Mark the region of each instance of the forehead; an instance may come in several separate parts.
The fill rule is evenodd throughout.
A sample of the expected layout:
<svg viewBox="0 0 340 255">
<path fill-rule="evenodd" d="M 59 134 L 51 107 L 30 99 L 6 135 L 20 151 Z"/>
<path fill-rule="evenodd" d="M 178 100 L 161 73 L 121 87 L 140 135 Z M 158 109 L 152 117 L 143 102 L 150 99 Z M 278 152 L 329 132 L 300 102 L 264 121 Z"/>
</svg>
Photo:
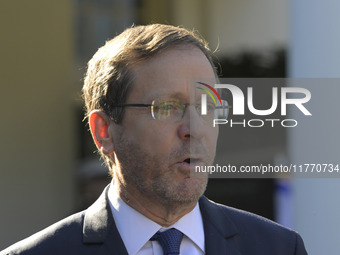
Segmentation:
<svg viewBox="0 0 340 255">
<path fill-rule="evenodd" d="M 203 81 L 211 83 L 215 83 L 216 80 L 213 68 L 207 58 L 200 49 L 195 47 L 189 48 L 176 48 L 168 49 L 144 62 L 140 63 L 132 69 L 134 76 L 133 86 L 126 102 L 144 102 L 149 101 L 157 97 L 164 97 L 168 96 L 186 99 L 190 99 L 190 92 L 196 82 Z"/>
</svg>

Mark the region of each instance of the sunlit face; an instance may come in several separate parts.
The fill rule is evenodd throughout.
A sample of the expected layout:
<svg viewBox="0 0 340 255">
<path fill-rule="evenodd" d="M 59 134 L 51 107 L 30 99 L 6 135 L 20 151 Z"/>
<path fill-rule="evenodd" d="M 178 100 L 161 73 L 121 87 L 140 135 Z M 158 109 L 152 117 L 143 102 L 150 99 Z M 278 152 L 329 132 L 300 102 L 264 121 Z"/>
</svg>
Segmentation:
<svg viewBox="0 0 340 255">
<path fill-rule="evenodd" d="M 153 119 L 149 108 L 140 108 L 126 107 L 124 117 L 118 131 L 113 133 L 116 155 L 120 167 L 116 168 L 115 177 L 120 179 L 126 189 L 133 187 L 132 192 L 138 192 L 145 197 L 164 204 L 179 202 L 185 203 L 197 201 L 200 196 L 205 192 L 207 177 L 190 177 L 190 170 L 197 165 L 212 165 L 215 154 L 218 130 L 202 119 L 193 106 L 188 106 L 182 119 L 175 122 L 170 122 Z M 135 78 L 133 87 L 127 99 L 126 104 L 149 104 L 156 98 L 176 98 L 186 103 L 190 103 L 190 86 L 192 86 L 192 80 L 199 80 L 203 77 L 215 81 L 213 70 L 207 58 L 198 48 L 187 47 L 169 49 L 133 68 Z"/>
</svg>

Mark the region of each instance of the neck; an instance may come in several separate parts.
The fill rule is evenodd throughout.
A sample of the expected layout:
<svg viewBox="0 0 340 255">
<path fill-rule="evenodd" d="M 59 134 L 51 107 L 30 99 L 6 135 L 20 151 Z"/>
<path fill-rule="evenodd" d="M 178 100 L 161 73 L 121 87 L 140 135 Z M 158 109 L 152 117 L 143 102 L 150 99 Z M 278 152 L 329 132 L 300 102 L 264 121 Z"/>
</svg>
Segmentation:
<svg viewBox="0 0 340 255">
<path fill-rule="evenodd" d="M 166 201 L 152 198 L 147 196 L 143 195 L 139 192 L 133 186 L 132 190 L 126 188 L 126 186 L 119 184 L 121 183 L 116 182 L 114 186 L 119 197 L 127 204 L 151 220 L 164 227 L 168 227 L 172 225 L 185 215 L 194 209 L 198 201 L 188 202 Z"/>
</svg>

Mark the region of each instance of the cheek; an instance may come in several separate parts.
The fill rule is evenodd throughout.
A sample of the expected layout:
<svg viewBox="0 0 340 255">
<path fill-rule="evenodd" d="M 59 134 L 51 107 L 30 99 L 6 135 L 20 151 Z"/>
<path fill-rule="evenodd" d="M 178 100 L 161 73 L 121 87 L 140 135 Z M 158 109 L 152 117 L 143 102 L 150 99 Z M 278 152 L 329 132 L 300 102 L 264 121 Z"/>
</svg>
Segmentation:
<svg viewBox="0 0 340 255">
<path fill-rule="evenodd" d="M 171 130 L 159 129 L 161 130 L 153 129 L 152 131 L 148 132 L 149 141 L 148 142 L 149 149 L 153 150 L 154 152 L 155 153 L 160 153 L 158 154 L 166 153 L 168 156 L 168 151 L 172 149 L 175 140 L 175 136 Z"/>
<path fill-rule="evenodd" d="M 209 147 L 211 147 L 211 150 L 215 152 L 217 143 L 218 136 L 219 132 L 218 129 L 214 128 L 213 128 L 209 134 L 208 137 L 209 137 L 208 139 Z"/>
<path fill-rule="evenodd" d="M 167 155 L 169 150 L 172 146 L 171 146 L 175 139 L 175 132 L 166 126 L 159 125 L 159 123 L 155 123 L 153 121 L 146 123 L 139 123 L 134 126 L 134 131 L 131 132 L 135 134 L 134 137 L 134 142 L 137 142 L 140 146 L 144 150 L 150 154 L 161 154 L 163 153 Z"/>
</svg>

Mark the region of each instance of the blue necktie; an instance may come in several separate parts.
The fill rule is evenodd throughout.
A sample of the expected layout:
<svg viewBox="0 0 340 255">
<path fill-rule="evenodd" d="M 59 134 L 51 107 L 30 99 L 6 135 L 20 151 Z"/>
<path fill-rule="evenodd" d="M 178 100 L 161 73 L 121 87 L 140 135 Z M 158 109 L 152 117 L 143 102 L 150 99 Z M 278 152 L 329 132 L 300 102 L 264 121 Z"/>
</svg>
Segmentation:
<svg viewBox="0 0 340 255">
<path fill-rule="evenodd" d="M 161 246 L 163 250 L 164 255 L 175 255 L 180 254 L 180 245 L 183 237 L 183 233 L 178 230 L 174 228 L 169 229 L 163 232 L 158 232 L 149 240 L 154 241 L 158 241 Z"/>
</svg>

